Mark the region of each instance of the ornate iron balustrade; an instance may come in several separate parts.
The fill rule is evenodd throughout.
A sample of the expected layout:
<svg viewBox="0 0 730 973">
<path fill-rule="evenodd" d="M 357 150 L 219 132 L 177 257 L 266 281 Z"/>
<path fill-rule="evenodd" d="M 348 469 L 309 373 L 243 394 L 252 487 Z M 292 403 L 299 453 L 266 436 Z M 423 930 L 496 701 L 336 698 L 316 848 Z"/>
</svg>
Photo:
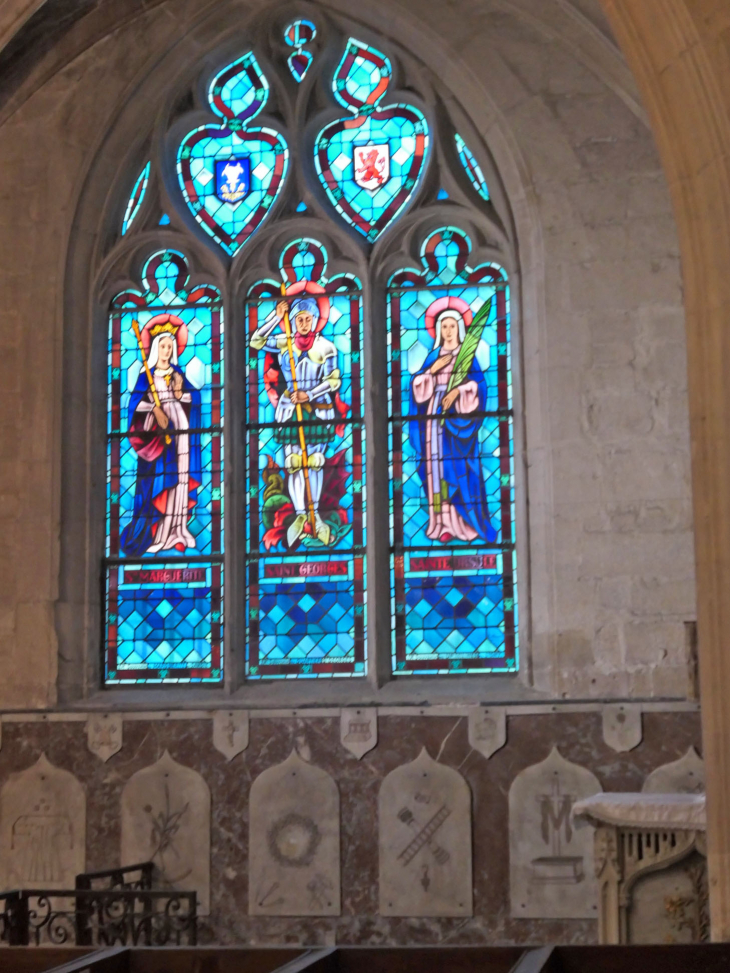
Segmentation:
<svg viewBox="0 0 730 973">
<path fill-rule="evenodd" d="M 154 863 L 149 861 L 138 864 L 111 869 L 82 873 L 76 876 L 75 886 L 77 890 L 121 889 L 130 890 L 149 890 L 153 888 Z"/>
<path fill-rule="evenodd" d="M 196 893 L 165 890 L 118 888 L 96 889 L 78 888 L 71 890 L 18 890 L 0 893 L 0 904 L 5 905 L 0 915 L 0 938 L 9 945 L 44 946 L 49 945 L 108 946 L 197 946 Z"/>
</svg>

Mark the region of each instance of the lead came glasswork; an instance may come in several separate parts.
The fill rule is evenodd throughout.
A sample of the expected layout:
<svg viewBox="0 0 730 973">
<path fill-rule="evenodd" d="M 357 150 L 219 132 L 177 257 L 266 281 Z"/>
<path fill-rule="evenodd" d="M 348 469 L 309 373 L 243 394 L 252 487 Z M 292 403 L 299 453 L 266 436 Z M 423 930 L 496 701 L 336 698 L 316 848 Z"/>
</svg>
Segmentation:
<svg viewBox="0 0 730 973">
<path fill-rule="evenodd" d="M 144 291 L 126 291 L 114 299 L 110 316 L 108 378 L 106 599 L 107 603 L 106 684 L 172 682 L 219 682 L 222 677 L 223 505 L 223 325 L 220 292 L 208 285 L 189 287 L 189 269 L 182 254 L 167 249 L 152 255 L 143 269 Z"/>
<path fill-rule="evenodd" d="M 189 208 L 202 228 L 230 255 L 234 255 L 262 223 L 282 188 L 288 168 L 288 147 L 282 135 L 270 128 L 251 128 L 250 123 L 263 109 L 269 97 L 269 84 L 251 52 L 226 67 L 214 78 L 209 90 L 210 108 L 225 121 L 221 126 L 210 124 L 198 127 L 184 138 L 179 147 L 177 169 L 180 188 Z"/>
<path fill-rule="evenodd" d="M 305 49 L 305 45 L 310 44 L 314 39 L 317 33 L 315 25 L 309 20 L 302 19 L 294 22 L 287 27 L 284 33 L 286 43 L 296 49 L 288 56 L 287 63 L 294 79 L 299 83 L 303 80 L 313 60 L 313 54 Z"/>
<path fill-rule="evenodd" d="M 489 201 L 490 196 L 486 180 L 482 170 L 476 158 L 463 139 L 457 132 L 455 138 L 456 145 L 460 161 L 468 177 L 477 193 L 486 201 Z"/>
<path fill-rule="evenodd" d="M 509 327 L 509 293 L 505 272 L 490 263 L 471 270 L 467 263 L 471 247 L 467 236 L 455 228 L 444 228 L 430 235 L 422 249 L 423 270 L 405 270 L 394 275 L 389 284 L 391 449 L 391 568 L 394 637 L 393 664 L 395 674 L 511 671 L 517 668 L 516 595 L 514 536 L 514 475 Z"/>
<path fill-rule="evenodd" d="M 422 113 L 412 104 L 381 104 L 392 82 L 392 64 L 383 53 L 351 37 L 332 81 L 335 99 L 353 114 L 327 125 L 320 133 L 315 143 L 315 167 L 329 199 L 343 218 L 372 242 L 398 217 L 408 204 L 425 168 L 429 142 L 428 125 Z"/>
<path fill-rule="evenodd" d="M 279 262 L 284 285 L 265 279 L 250 290 L 247 307 L 250 352 L 248 376 L 248 638 L 247 673 L 250 678 L 281 678 L 346 676 L 365 672 L 365 533 L 361 351 L 361 286 L 357 279 L 346 274 L 327 279 L 327 253 L 317 240 L 298 239 L 284 248 Z"/>
<path fill-rule="evenodd" d="M 141 206 L 145 195 L 150 175 L 151 163 L 148 161 L 140 172 L 135 183 L 126 208 L 121 232 L 124 236 L 129 229 Z"/>
</svg>

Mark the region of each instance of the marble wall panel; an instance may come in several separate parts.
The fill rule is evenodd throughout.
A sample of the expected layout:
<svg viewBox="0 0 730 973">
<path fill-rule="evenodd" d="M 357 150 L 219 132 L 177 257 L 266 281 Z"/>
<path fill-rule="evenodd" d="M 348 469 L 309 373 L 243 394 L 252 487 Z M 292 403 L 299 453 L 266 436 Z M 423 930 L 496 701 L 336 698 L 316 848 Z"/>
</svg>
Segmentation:
<svg viewBox="0 0 730 973">
<path fill-rule="evenodd" d="M 472 863 L 471 794 L 464 778 L 455 770 L 433 760 L 424 747 L 415 760 L 392 771 L 387 775 L 380 789 L 378 809 L 379 837 L 379 894 L 380 914 L 390 916 L 470 916 L 472 912 Z"/>
<path fill-rule="evenodd" d="M 250 794 L 250 826 L 249 911 L 251 915 L 282 916 L 337 916 L 340 912 L 340 800 L 336 783 L 328 773 L 302 759 L 295 750 L 285 761 L 264 771 L 253 783 Z"/>
<path fill-rule="evenodd" d="M 590 770 L 566 760 L 555 746 L 545 760 L 521 772 L 510 787 L 509 798 L 510 891 L 512 916 L 530 918 L 591 918 L 597 916 L 597 888 L 593 866 L 593 832 L 589 829 L 577 830 L 571 820 L 571 808 L 576 801 L 599 792 L 602 788 L 597 778 Z"/>
<path fill-rule="evenodd" d="M 151 766 L 138 771 L 127 782 L 121 796 L 121 861 L 126 864 L 151 861 L 157 866 L 156 882 L 163 888 L 197 892 L 198 910 L 201 915 L 207 915 L 210 909 L 210 790 L 201 774 L 176 762 L 166 749 L 162 756 Z"/>
<path fill-rule="evenodd" d="M 11 775 L 0 791 L 0 889 L 22 888 L 65 889 L 74 888 L 76 875 L 85 870 L 86 842 L 86 798 L 83 787 L 72 773 L 54 766 L 48 760 L 42 752 L 37 761 L 27 769 Z"/>
<path fill-rule="evenodd" d="M 641 790 L 646 793 L 703 793 L 705 789 L 705 773 L 704 762 L 692 745 L 680 759 L 664 764 L 652 771 L 646 779 Z"/>
<path fill-rule="evenodd" d="M 640 791 L 645 778 L 656 768 L 679 759 L 691 745 L 700 746 L 699 714 L 644 712 L 642 742 L 630 752 L 617 752 L 604 743 L 600 713 L 545 712 L 541 715 L 509 715 L 508 742 L 487 760 L 469 744 L 467 716 L 379 715 L 379 744 L 357 761 L 340 743 L 340 716 L 297 715 L 251 719 L 249 747 L 230 762 L 214 745 L 210 717 L 186 720 L 160 713 L 157 720 L 124 717 L 124 748 L 105 763 L 87 749 L 86 721 L 4 722 L 0 766 L 0 787 L 14 774 L 33 765 L 44 751 L 52 764 L 75 775 L 87 794 L 87 867 L 91 870 L 120 865 L 122 791 L 132 776 L 154 764 L 165 750 L 179 763 L 201 774 L 211 794 L 210 915 L 201 922 L 200 942 L 325 945 L 329 943 L 404 945 L 411 942 L 468 944 L 550 942 L 594 942 L 598 936 L 595 919 L 520 919 L 509 914 L 508 792 L 520 771 L 544 759 L 556 744 L 565 758 L 593 771 L 605 790 Z M 383 779 L 393 770 L 416 759 L 424 745 L 438 762 L 459 772 L 472 791 L 473 916 L 411 917 L 385 916 L 379 912 L 378 797 Z M 250 790 L 253 781 L 265 771 L 288 758 L 294 746 L 330 775 L 339 789 L 341 814 L 341 910 L 339 916 L 302 916 L 250 915 L 248 891 Z"/>
</svg>

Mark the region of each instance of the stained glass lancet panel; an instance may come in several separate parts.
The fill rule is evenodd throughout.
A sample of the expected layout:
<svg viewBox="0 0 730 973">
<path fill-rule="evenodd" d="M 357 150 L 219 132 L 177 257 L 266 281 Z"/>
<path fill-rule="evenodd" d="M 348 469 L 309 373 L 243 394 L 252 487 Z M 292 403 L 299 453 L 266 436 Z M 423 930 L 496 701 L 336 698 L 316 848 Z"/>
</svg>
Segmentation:
<svg viewBox="0 0 730 973">
<path fill-rule="evenodd" d="M 184 256 L 167 249 L 151 256 L 143 270 L 144 290 L 120 293 L 112 303 L 109 326 L 107 457 L 106 638 L 106 684 L 216 682 L 222 680 L 223 566 L 223 317 L 220 293 L 212 286 L 191 286 Z"/>
<path fill-rule="evenodd" d="M 390 359 L 391 567 L 393 630 L 393 668 L 396 675 L 511 671 L 517 668 L 517 602 L 514 524 L 514 462 L 508 283 L 504 271 L 492 264 L 469 269 L 470 241 L 461 231 L 446 227 L 432 234 L 422 248 L 423 270 L 406 270 L 393 275 L 388 290 Z"/>
<path fill-rule="evenodd" d="M 248 629 L 247 674 L 249 678 L 344 677 L 365 672 L 365 511 L 363 399 L 361 349 L 362 296 L 359 280 L 345 274 L 327 279 L 327 253 L 318 241 L 299 238 L 285 248 L 279 261 L 284 284 L 265 279 L 250 290 L 247 305 L 249 339 L 248 398 L 248 482 L 247 595 Z"/>
<path fill-rule="evenodd" d="M 121 231 L 123 236 L 129 229 L 141 206 L 145 195 L 150 175 L 151 163 L 148 161 L 140 172 L 136 180 L 126 208 Z"/>
</svg>

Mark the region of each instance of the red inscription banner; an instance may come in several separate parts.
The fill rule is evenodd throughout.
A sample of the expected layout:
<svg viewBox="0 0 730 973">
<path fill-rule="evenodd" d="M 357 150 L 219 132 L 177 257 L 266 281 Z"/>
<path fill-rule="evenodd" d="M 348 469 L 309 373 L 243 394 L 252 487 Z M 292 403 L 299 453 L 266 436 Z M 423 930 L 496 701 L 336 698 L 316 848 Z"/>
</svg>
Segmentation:
<svg viewBox="0 0 730 973">
<path fill-rule="evenodd" d="M 339 575 L 337 576 L 347 576 L 348 570 L 348 562 L 329 561 L 325 562 L 306 562 L 275 564 L 266 564 L 264 570 L 264 578 L 283 578 Z"/>
<path fill-rule="evenodd" d="M 485 554 L 481 555 L 469 555 L 416 557 L 412 555 L 410 559 L 410 570 L 419 572 L 471 570 L 495 570 L 497 566 L 497 559 L 495 554 Z"/>
<path fill-rule="evenodd" d="M 200 582 L 206 582 L 206 568 L 165 569 L 130 569 L 124 568 L 123 584 L 179 583 Z"/>
</svg>

